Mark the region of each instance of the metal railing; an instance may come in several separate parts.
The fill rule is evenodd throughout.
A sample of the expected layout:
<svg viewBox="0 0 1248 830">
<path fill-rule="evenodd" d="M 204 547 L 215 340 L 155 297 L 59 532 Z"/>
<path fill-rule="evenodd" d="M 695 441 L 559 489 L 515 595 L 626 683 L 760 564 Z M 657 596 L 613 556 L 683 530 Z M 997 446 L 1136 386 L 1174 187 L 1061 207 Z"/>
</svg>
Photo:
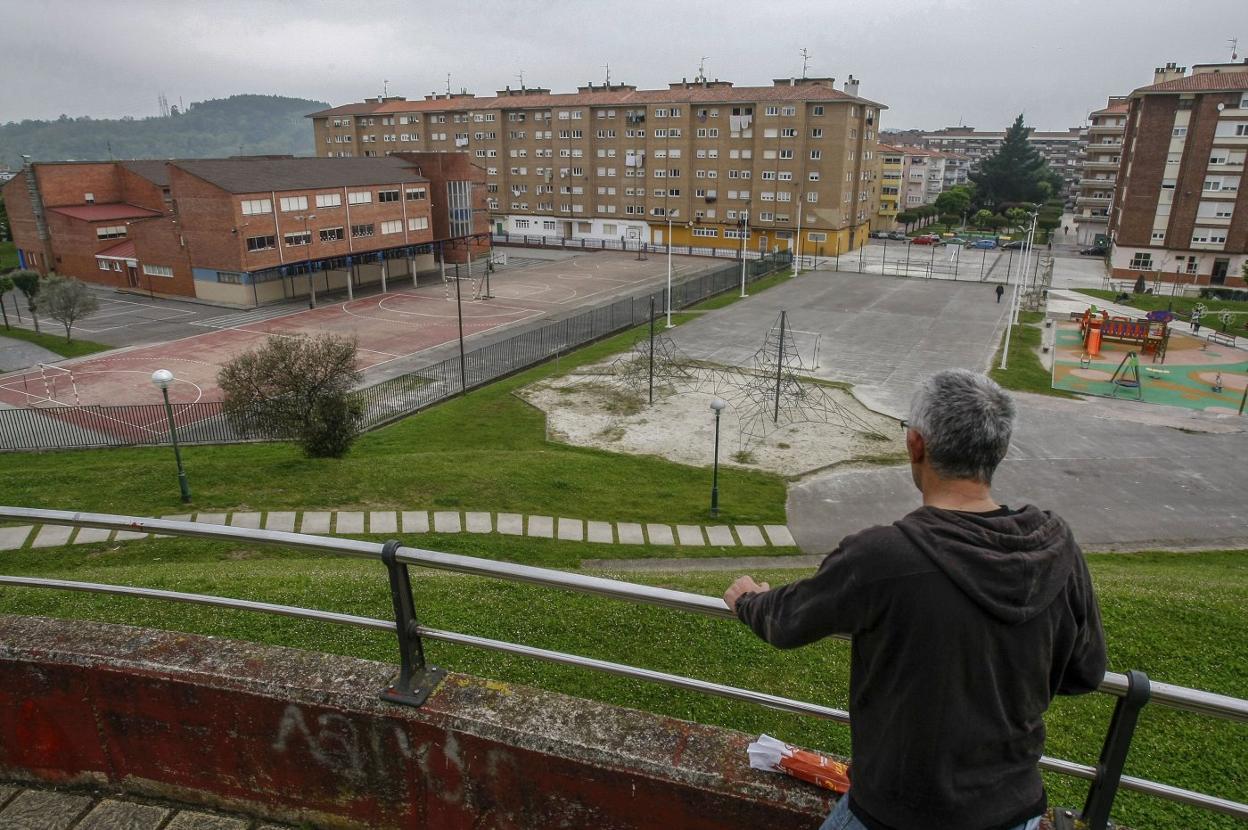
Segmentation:
<svg viewBox="0 0 1248 830">
<path fill-rule="evenodd" d="M 408 565 L 556 588 L 725 619 L 736 619 L 721 599 L 582 574 L 402 546 L 397 542 L 380 543 L 286 532 L 104 514 L 0 506 L 0 519 L 266 544 L 383 561 L 389 571 L 395 621 L 255 601 L 144 588 L 31 577 L 0 576 L 0 585 L 93 592 L 248 610 L 396 633 L 400 650 L 400 681 L 382 693 L 386 699 L 419 705 L 435 686 L 441 670 L 424 664 L 422 639 L 486 649 L 649 681 L 798 714 L 849 723 L 849 714 L 844 710 L 707 681 L 592 658 L 423 626 L 416 619 L 407 572 Z M 1044 756 L 1039 763 L 1040 769 L 1092 782 L 1082 815 L 1091 830 L 1104 830 L 1117 789 L 1124 789 L 1248 820 L 1248 804 L 1121 774 L 1140 708 L 1149 702 L 1182 711 L 1239 722 L 1248 722 L 1248 700 L 1149 680 L 1141 672 L 1107 673 L 1098 690 L 1119 698 L 1097 766 Z"/>
<path fill-rule="evenodd" d="M 357 390 L 353 393 L 363 406 L 361 430 L 375 429 L 451 397 L 535 365 L 579 347 L 646 322 L 653 304 L 660 309 L 666 308 L 666 288 L 624 298 L 561 319 L 541 323 L 500 340 L 465 352 L 462 359 L 458 354 L 415 371 Z M 146 405 L 73 406 L 44 405 L 33 408 L 0 409 L 0 451 L 56 450 L 167 444 L 170 437 L 163 404 Z M 289 437 L 258 417 L 225 413 L 222 402 L 206 401 L 172 406 L 181 444 L 212 444 L 283 439 Z M 742 277 L 740 264 L 727 264 L 675 282 L 671 289 L 671 308 L 681 309 L 740 286 Z M 791 259 L 785 251 L 750 261 L 745 278 L 748 284 L 789 266 Z"/>
</svg>

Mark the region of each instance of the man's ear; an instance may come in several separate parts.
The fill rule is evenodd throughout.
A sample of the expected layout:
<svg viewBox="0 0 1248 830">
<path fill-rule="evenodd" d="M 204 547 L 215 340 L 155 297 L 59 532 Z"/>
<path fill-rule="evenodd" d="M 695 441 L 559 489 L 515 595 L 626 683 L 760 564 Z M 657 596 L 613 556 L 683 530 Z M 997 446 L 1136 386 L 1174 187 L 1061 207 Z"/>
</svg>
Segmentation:
<svg viewBox="0 0 1248 830">
<path fill-rule="evenodd" d="M 906 447 L 910 462 L 914 464 L 922 463 L 925 457 L 925 442 L 922 436 L 912 429 L 907 431 L 906 438 Z"/>
</svg>

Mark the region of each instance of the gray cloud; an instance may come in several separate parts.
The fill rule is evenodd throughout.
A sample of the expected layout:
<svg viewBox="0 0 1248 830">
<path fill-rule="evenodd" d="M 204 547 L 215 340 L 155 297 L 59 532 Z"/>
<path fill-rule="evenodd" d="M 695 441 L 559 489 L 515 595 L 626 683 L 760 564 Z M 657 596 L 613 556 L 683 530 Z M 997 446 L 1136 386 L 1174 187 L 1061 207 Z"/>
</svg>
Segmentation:
<svg viewBox="0 0 1248 830">
<path fill-rule="evenodd" d="M 0 54 L 0 121 L 87 114 L 103 117 L 154 115 L 158 93 L 188 102 L 244 92 L 273 93 L 344 103 L 379 93 L 386 79 L 391 93 L 415 98 L 451 86 L 485 95 L 519 80 L 565 92 L 590 80 L 602 82 L 609 62 L 612 80 L 653 88 L 696 74 L 699 58 L 707 55 L 707 75 L 754 86 L 801 72 L 801 48 L 812 52 L 810 75 L 861 78 L 861 94 L 890 106 L 883 126 L 937 128 L 961 122 L 983 128 L 999 128 L 1025 110 L 1028 123 L 1047 130 L 1073 126 L 1110 96 L 1150 83 L 1152 66 L 1172 60 L 1185 64 L 1229 59 L 1227 20 L 1244 19 L 1242 0 L 1202 0 L 1177 9 L 1153 0 L 1054 0 L 1046 4 L 1008 0 L 913 0 L 890 4 L 857 0 L 794 0 L 784 3 L 573 2 L 569 0 L 483 0 L 470 4 L 418 2 L 326 0 L 158 0 L 49 0 L 39 3 L 0 3 L 5 48 Z"/>
</svg>

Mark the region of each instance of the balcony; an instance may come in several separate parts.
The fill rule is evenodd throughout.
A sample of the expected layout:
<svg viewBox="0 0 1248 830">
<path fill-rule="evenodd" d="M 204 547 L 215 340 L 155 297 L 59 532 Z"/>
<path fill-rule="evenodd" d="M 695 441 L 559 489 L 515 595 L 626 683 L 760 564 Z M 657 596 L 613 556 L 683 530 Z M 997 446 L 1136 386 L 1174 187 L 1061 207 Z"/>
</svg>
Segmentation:
<svg viewBox="0 0 1248 830">
<path fill-rule="evenodd" d="M 1112 196 L 1104 196 L 1078 195 L 1075 201 L 1076 205 L 1100 206 L 1104 206 L 1108 207 L 1112 201 Z"/>
<path fill-rule="evenodd" d="M 1073 220 L 1077 223 L 1087 223 L 1098 224 L 1107 223 L 1109 219 L 1108 214 L 1102 214 L 1091 213 L 1087 214 L 1076 214 Z"/>
<path fill-rule="evenodd" d="M 1120 166 L 1120 160 L 1111 160 L 1107 158 L 1092 157 L 1085 160 L 1082 166 L 1086 169 L 1097 170 L 1117 170 Z"/>
<path fill-rule="evenodd" d="M 1080 187 L 1091 187 L 1112 188 L 1116 186 L 1116 178 L 1082 177 L 1077 180 Z"/>
<path fill-rule="evenodd" d="M 1116 134 L 1120 135 L 1124 133 L 1125 129 L 1125 125 L 1092 124 L 1088 129 L 1089 135 L 1094 134 Z"/>
</svg>

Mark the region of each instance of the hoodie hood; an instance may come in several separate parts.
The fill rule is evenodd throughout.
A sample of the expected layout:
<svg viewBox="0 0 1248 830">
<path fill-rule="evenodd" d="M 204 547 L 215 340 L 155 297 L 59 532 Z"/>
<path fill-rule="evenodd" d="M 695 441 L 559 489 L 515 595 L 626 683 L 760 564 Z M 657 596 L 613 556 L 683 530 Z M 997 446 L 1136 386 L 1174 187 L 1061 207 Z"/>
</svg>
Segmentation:
<svg viewBox="0 0 1248 830">
<path fill-rule="evenodd" d="M 894 524 L 914 544 L 973 601 L 992 617 L 1010 625 L 1027 621 L 1048 607 L 1063 589 L 1076 565 L 1078 548 L 1068 524 L 1055 515 L 1028 504 L 1015 514 L 1000 516 L 986 516 L 925 506 L 914 511 Z"/>
</svg>

